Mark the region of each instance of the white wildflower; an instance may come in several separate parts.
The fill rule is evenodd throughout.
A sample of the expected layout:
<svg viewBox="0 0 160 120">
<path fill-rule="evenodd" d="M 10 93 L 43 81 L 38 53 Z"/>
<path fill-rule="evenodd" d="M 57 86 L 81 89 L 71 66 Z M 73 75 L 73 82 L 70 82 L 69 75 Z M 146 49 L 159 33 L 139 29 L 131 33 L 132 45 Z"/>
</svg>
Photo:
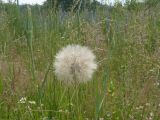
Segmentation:
<svg viewBox="0 0 160 120">
<path fill-rule="evenodd" d="M 68 45 L 68 46 L 62 49 L 56 56 L 54 65 L 55 69 L 55 73 L 58 79 L 59 80 L 63 82 L 68 85 L 70 85 L 80 83 L 84 83 L 90 80 L 91 80 L 93 74 L 97 67 L 97 65 L 95 61 L 95 56 L 89 48 L 87 47 L 82 46 L 78 45 Z"/>
<path fill-rule="evenodd" d="M 22 97 L 18 102 L 18 103 L 22 103 L 22 104 L 26 103 L 26 99 L 27 101 L 26 97 Z"/>
</svg>

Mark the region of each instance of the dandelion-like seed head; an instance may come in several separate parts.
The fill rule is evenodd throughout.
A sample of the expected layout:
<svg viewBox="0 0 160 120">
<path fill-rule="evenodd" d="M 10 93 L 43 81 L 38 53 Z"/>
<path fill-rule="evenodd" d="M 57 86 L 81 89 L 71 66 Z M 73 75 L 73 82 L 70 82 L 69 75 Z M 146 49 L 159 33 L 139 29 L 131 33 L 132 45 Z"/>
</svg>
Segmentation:
<svg viewBox="0 0 160 120">
<path fill-rule="evenodd" d="M 83 83 L 84 83 L 91 80 L 93 74 L 97 67 L 97 65 L 95 60 L 95 56 L 89 48 L 84 46 L 76 45 L 69 45 L 65 47 L 59 52 L 58 53 L 55 58 L 55 62 L 54 65 L 55 69 L 55 73 L 58 79 L 59 80 L 68 85 Z"/>
</svg>

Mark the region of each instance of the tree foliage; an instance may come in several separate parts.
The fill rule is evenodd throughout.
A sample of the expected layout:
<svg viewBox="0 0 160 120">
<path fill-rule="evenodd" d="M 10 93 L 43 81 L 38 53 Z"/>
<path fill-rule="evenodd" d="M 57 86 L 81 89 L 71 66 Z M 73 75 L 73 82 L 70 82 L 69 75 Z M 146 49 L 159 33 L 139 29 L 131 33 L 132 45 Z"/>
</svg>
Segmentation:
<svg viewBox="0 0 160 120">
<path fill-rule="evenodd" d="M 57 10 L 59 8 L 60 8 L 64 11 L 77 10 L 82 10 L 86 8 L 89 9 L 94 9 L 96 8 L 96 4 L 98 4 L 100 3 L 95 0 L 90 1 L 92 0 L 48 0 L 44 3 L 44 7 L 45 5 L 48 9 L 49 8 Z"/>
</svg>

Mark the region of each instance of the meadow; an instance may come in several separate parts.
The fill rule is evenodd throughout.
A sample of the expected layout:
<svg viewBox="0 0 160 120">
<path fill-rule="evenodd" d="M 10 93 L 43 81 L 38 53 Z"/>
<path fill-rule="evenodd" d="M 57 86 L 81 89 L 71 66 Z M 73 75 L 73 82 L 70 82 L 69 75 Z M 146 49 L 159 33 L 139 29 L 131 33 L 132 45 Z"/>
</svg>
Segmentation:
<svg viewBox="0 0 160 120">
<path fill-rule="evenodd" d="M 0 3 L 0 120 L 159 120 L 160 118 L 160 2 L 156 4 L 133 4 L 126 6 L 116 5 L 111 7 L 107 6 L 100 6 L 94 11 L 85 10 L 80 12 L 64 12 L 61 10 L 56 11 L 46 9 L 40 6 L 18 6 L 15 4 L 4 4 Z M 60 49 L 69 44 L 77 44 L 87 46 L 92 49 L 96 57 L 98 68 L 94 74 L 92 80 L 86 83 L 68 87 L 58 80 L 54 72 L 55 68 L 53 66 L 56 54 Z"/>
</svg>

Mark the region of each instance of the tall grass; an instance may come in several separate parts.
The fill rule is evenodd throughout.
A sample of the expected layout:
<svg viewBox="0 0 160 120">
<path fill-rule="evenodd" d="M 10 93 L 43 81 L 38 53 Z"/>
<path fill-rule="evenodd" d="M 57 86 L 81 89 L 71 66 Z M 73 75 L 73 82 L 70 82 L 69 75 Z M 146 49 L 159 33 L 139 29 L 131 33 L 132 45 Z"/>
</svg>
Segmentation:
<svg viewBox="0 0 160 120">
<path fill-rule="evenodd" d="M 28 5 L 27 9 L 28 15 L 28 24 L 27 28 L 28 26 L 27 33 L 27 37 L 26 35 L 27 39 L 27 43 L 29 50 L 31 67 L 32 79 L 35 80 L 35 66 L 34 62 L 33 49 L 33 44 L 32 46 L 33 38 L 33 29 L 32 16 L 30 7 Z"/>
<path fill-rule="evenodd" d="M 94 12 L 86 10 L 76 13 L 64 13 L 61 11 L 56 12 L 43 9 L 41 6 L 19 7 L 14 4 L 0 4 L 0 89 L 0 120 L 7 119 L 12 120 L 16 119 L 31 120 L 88 120 L 134 120 L 146 120 L 150 119 L 157 120 L 160 118 L 160 88 L 159 82 L 160 74 L 160 36 L 160 17 L 159 10 L 160 4 L 153 5 L 141 4 L 134 4 L 123 7 L 123 6 L 118 5 L 111 7 L 103 6 L 97 8 Z M 98 68 L 91 82 L 74 87 L 67 88 L 55 77 L 53 65 L 56 53 L 63 47 L 74 43 L 89 46 L 97 56 Z"/>
</svg>

